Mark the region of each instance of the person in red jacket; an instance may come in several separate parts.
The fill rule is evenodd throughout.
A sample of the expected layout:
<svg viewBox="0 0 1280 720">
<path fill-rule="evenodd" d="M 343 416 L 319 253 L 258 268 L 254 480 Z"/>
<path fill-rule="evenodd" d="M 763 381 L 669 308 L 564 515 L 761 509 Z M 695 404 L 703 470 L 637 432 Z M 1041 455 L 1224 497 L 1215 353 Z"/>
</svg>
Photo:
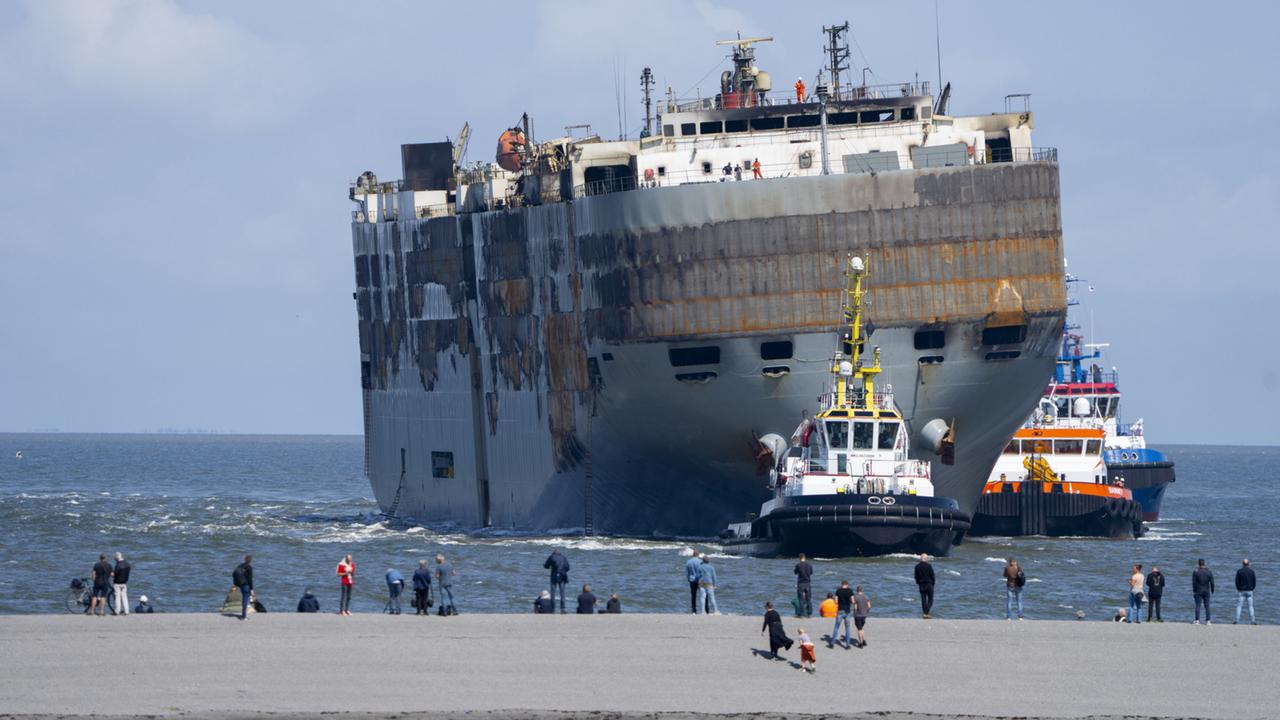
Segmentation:
<svg viewBox="0 0 1280 720">
<path fill-rule="evenodd" d="M 345 616 L 351 615 L 350 609 L 351 596 L 353 588 L 355 568 L 352 555 L 347 554 L 339 563 L 336 572 L 340 580 L 340 587 L 341 593 L 340 597 L 339 614 Z"/>
</svg>

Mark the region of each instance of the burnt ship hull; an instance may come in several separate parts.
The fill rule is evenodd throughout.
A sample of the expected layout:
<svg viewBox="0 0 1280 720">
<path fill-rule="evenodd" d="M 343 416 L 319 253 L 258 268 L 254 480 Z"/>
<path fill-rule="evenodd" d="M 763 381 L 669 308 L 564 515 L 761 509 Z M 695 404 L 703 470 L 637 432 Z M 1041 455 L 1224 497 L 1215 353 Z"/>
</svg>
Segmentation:
<svg viewBox="0 0 1280 720">
<path fill-rule="evenodd" d="M 954 501 L 944 498 L 910 496 L 827 495 L 788 498 L 772 507 L 767 515 L 751 522 L 733 526 L 723 542 L 725 553 L 763 557 L 793 556 L 803 553 L 817 557 L 865 557 L 900 552 L 946 555 L 970 527 L 970 516 L 960 510 Z"/>
<path fill-rule="evenodd" d="M 416 521 L 551 531 L 588 527 L 601 533 L 711 535 L 758 507 L 768 494 L 755 472 L 751 433 L 787 432 L 823 391 L 841 292 L 830 272 L 852 251 L 874 266 L 869 341 L 892 360 L 882 377 L 892 384 L 917 448 L 927 447 L 918 431 L 938 417 L 955 426 L 955 465 L 934 463 L 935 490 L 971 512 L 997 455 L 1038 398 L 1053 364 L 1065 311 L 1057 163 L 1041 161 L 639 189 L 551 204 L 433 218 L 353 223 L 368 477 L 382 511 Z M 990 327 L 1018 330 L 990 335 Z"/>
</svg>

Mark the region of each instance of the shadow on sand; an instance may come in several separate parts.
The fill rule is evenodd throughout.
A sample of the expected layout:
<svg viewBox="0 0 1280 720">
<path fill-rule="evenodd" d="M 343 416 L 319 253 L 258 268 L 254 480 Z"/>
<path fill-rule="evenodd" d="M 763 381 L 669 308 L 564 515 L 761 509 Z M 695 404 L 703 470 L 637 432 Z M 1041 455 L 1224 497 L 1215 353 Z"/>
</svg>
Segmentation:
<svg viewBox="0 0 1280 720">
<path fill-rule="evenodd" d="M 771 661 L 783 661 L 794 669 L 803 669 L 800 663 L 788 660 L 767 650 L 758 648 L 751 648 L 752 655 Z"/>
</svg>

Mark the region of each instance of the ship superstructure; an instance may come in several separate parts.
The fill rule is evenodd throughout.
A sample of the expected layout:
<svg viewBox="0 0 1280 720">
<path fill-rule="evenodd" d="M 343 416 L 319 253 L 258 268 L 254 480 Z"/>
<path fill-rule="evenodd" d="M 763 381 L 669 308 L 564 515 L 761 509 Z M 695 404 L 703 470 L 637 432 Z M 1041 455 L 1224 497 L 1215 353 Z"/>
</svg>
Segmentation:
<svg viewBox="0 0 1280 720">
<path fill-rule="evenodd" d="M 402 146 L 404 180 L 388 184 L 365 172 L 351 189 L 367 465 L 376 498 L 386 513 L 416 520 L 543 530 L 574 528 L 629 534 L 712 534 L 763 501 L 761 484 L 749 480 L 759 446 L 751 438 L 787 431 L 824 391 L 830 340 L 840 323 L 840 283 L 826 270 L 853 252 L 877 267 L 877 302 L 868 311 L 867 331 L 887 355 L 883 378 L 894 388 L 914 448 L 933 459 L 936 491 L 971 509 L 1000 450 L 1036 401 L 1053 363 L 1066 309 L 1056 151 L 1032 146 L 1033 114 L 1025 106 L 990 115 L 951 116 L 923 82 L 874 87 L 833 84 L 808 97 L 773 93 L 768 75 L 756 67 L 750 41 L 734 41 L 734 66 L 709 98 L 661 101 L 653 135 L 634 140 L 565 136 L 539 141 L 527 115 L 501 136 L 495 163 L 461 167 L 459 146 L 446 142 Z"/>
</svg>

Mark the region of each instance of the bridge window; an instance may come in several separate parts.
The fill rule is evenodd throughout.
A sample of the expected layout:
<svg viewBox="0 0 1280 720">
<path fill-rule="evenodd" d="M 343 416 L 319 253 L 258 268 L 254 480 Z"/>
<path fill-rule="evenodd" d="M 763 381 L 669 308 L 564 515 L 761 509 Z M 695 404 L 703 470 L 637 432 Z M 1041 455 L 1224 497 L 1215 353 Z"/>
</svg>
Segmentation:
<svg viewBox="0 0 1280 720">
<path fill-rule="evenodd" d="M 785 125 L 785 118 L 781 116 L 776 116 L 772 117 L 765 117 L 751 118 L 750 125 L 753 130 L 772 130 L 783 129 Z"/>
<path fill-rule="evenodd" d="M 723 121 L 706 121 L 701 123 L 699 129 L 701 134 L 714 134 L 723 132 Z"/>
<path fill-rule="evenodd" d="M 696 123 L 682 123 L 681 126 L 681 136 L 690 136 L 696 134 Z"/>
<path fill-rule="evenodd" d="M 760 347 L 760 357 L 764 360 L 776 360 L 789 359 L 793 357 L 793 345 L 792 341 L 768 341 L 762 343 Z"/>
<path fill-rule="evenodd" d="M 828 421 L 826 424 L 826 431 L 828 438 L 829 447 L 842 450 L 848 448 L 848 423 L 843 421 Z"/>
<path fill-rule="evenodd" d="M 786 117 L 786 123 L 788 128 L 796 128 L 815 127 L 820 124 L 820 116 L 816 115 L 796 115 Z"/>
<path fill-rule="evenodd" d="M 720 348 L 716 346 L 701 346 L 703 347 L 671 348 L 668 351 L 670 364 L 674 367 L 682 367 L 696 365 L 705 365 L 718 364 L 720 360 Z"/>
<path fill-rule="evenodd" d="M 854 423 L 853 444 L 853 449 L 858 450 L 869 450 L 873 448 L 873 430 L 874 422 L 868 422 L 860 421 Z"/>
<path fill-rule="evenodd" d="M 899 119 L 905 121 L 915 119 L 915 107 L 908 107 L 899 109 Z"/>
<path fill-rule="evenodd" d="M 674 126 L 666 123 L 663 127 L 663 135 L 666 137 L 673 137 L 675 134 L 674 130 Z"/>
<path fill-rule="evenodd" d="M 889 122 L 894 119 L 894 110 L 891 109 L 887 110 L 880 110 L 864 111 L 861 113 L 860 120 L 863 123 L 872 123 Z"/>
<path fill-rule="evenodd" d="M 747 120 L 743 119 L 738 120 L 726 120 L 724 124 L 724 129 L 726 133 L 731 133 L 746 132 L 748 129 L 748 125 Z"/>
<path fill-rule="evenodd" d="M 431 453 L 432 463 L 432 477 L 437 478 L 450 479 L 454 477 L 454 464 L 452 452 L 434 451 Z"/>
<path fill-rule="evenodd" d="M 1054 441 L 1054 454 L 1061 454 L 1079 455 L 1083 449 L 1083 441 L 1079 439 L 1059 439 Z"/>
<path fill-rule="evenodd" d="M 1026 333 L 1026 325 L 1004 325 L 984 328 L 982 334 L 982 345 L 995 345 L 1016 344 L 1024 341 Z"/>
<path fill-rule="evenodd" d="M 852 125 L 857 123 L 858 119 L 858 112 L 840 112 L 829 114 L 828 121 L 830 125 Z"/>
<path fill-rule="evenodd" d="M 898 431 L 899 423 L 895 422 L 880 422 L 877 440 L 878 449 L 883 450 L 890 450 L 894 449 L 896 439 Z"/>
</svg>

